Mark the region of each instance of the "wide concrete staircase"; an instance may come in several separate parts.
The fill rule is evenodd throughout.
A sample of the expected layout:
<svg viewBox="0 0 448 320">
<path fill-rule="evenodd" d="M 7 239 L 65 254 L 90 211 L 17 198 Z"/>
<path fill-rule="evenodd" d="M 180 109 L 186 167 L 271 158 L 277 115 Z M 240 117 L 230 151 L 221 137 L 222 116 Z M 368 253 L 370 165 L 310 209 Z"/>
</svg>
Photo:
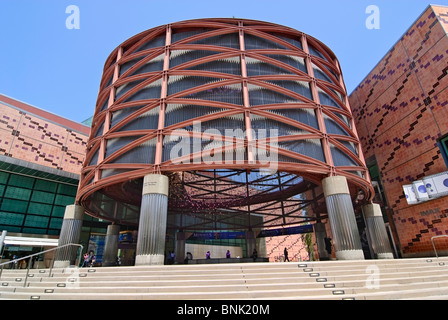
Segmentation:
<svg viewBox="0 0 448 320">
<path fill-rule="evenodd" d="M 241 263 L 221 264 L 150 266 L 52 269 L 35 270 L 31 270 L 24 287 L 26 270 L 4 270 L 0 282 L 0 299 L 20 299 L 61 300 L 66 299 L 89 300 L 209 300 L 213 299 L 224 300 L 286 300 L 290 299 L 305 300 L 340 300 L 347 299 L 364 300 L 368 299 L 383 300 L 414 299 L 448 299 L 448 257 L 434 258 L 400 259 L 390 260 L 340 261 L 270 263 Z"/>
</svg>

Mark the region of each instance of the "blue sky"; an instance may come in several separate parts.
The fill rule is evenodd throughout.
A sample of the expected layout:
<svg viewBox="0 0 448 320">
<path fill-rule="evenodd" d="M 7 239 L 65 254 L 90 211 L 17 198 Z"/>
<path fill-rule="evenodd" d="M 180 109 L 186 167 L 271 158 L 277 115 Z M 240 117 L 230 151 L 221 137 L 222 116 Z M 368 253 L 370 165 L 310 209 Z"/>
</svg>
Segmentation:
<svg viewBox="0 0 448 320">
<path fill-rule="evenodd" d="M 128 38 L 145 30 L 161 25 L 183 20 L 213 17 L 232 17 L 262 20 L 287 26 L 304 32 L 321 40 L 333 50 L 341 64 L 347 89 L 350 94 L 428 6 L 431 2 L 419 0 L 274 0 L 228 0 L 224 1 L 210 0 L 131 0 L 127 1 L 109 0 L 0 0 L 0 93 L 22 101 L 75 121 L 81 122 L 93 114 L 104 63 L 111 51 Z M 70 4 L 79 7 L 80 29 L 70 29 L 66 28 L 66 21 L 70 14 L 66 13 L 66 9 Z M 366 22 L 369 15 L 365 10 L 370 4 L 379 7 L 380 29 L 367 29 Z M 433 4 L 448 5 L 448 0 L 435 0 Z"/>
</svg>

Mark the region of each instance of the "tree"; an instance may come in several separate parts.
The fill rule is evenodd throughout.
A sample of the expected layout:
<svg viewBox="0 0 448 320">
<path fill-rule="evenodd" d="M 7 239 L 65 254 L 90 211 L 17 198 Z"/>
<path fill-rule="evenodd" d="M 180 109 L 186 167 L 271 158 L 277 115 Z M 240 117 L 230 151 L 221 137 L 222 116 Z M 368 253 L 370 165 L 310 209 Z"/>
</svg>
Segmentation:
<svg viewBox="0 0 448 320">
<path fill-rule="evenodd" d="M 312 233 L 306 233 L 301 235 L 302 243 L 303 243 L 308 254 L 310 262 L 315 260 L 314 253 L 314 245 L 313 240 Z"/>
</svg>

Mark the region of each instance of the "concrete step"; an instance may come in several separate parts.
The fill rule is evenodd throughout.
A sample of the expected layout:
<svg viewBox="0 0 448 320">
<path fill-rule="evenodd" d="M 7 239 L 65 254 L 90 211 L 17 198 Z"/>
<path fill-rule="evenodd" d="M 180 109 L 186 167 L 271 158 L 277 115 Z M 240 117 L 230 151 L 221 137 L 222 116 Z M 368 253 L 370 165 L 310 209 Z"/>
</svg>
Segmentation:
<svg viewBox="0 0 448 320">
<path fill-rule="evenodd" d="M 4 270 L 0 282 L 0 299 L 47 299 L 56 300 L 69 299 L 84 300 L 95 299 L 119 300 L 160 299 L 166 300 L 257 299 L 299 299 L 303 300 L 378 299 L 417 299 L 428 296 L 441 298 L 448 296 L 448 258 L 430 259 L 419 258 L 403 260 L 329 261 L 313 262 L 223 264 L 219 265 L 185 265 L 64 269 L 53 269 L 50 278 L 48 269 L 42 271 L 32 270 L 24 289 L 23 284 L 27 270 Z M 66 272 L 77 271 L 74 275 Z"/>
<path fill-rule="evenodd" d="M 421 288 L 420 284 L 393 286 L 383 286 L 377 291 L 365 289 L 360 290 L 348 289 L 343 290 L 336 288 L 294 289 L 244 290 L 244 288 L 228 290 L 206 291 L 197 291 L 197 287 L 190 287 L 188 291 L 184 292 L 151 292 L 146 288 L 130 288 L 126 291 L 118 291 L 111 287 L 109 292 L 101 292 L 100 296 L 97 292 L 74 292 L 75 289 L 65 291 L 60 289 L 51 292 L 47 291 L 32 291 L 27 288 L 13 292 L 0 292 L 0 299 L 17 299 L 64 300 L 68 299 L 85 300 L 136 300 L 147 299 L 156 300 L 160 299 L 165 300 L 211 300 L 266 299 L 272 300 L 281 299 L 281 300 L 292 299 L 308 300 L 313 299 L 340 300 L 344 299 L 367 300 L 413 299 L 419 299 L 426 296 L 437 297 L 448 296 L 448 283 L 442 285 L 434 283 L 429 287 Z"/>
</svg>

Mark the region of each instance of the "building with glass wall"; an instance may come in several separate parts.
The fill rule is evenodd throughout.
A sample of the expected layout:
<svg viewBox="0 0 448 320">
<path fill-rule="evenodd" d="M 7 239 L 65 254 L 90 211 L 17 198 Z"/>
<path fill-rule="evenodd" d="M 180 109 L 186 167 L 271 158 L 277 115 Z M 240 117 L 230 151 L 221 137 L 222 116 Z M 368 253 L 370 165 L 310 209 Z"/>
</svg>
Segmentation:
<svg viewBox="0 0 448 320">
<path fill-rule="evenodd" d="M 12 98 L 0 94 L 0 231 L 7 231 L 7 239 L 4 254 L 7 258 L 12 255 L 20 256 L 35 251 L 39 251 L 47 245 L 56 245 L 61 228 L 66 206 L 74 203 L 79 182 L 79 175 L 85 156 L 85 148 L 90 130 L 88 126 L 68 120 Z M 87 245 L 90 231 L 105 232 L 105 224 L 86 216 L 82 240 Z M 41 246 L 35 244 L 41 240 L 45 242 Z M 33 238 L 32 242 L 25 242 L 26 238 Z M 48 242 L 48 239 L 55 239 L 53 243 Z"/>
</svg>

